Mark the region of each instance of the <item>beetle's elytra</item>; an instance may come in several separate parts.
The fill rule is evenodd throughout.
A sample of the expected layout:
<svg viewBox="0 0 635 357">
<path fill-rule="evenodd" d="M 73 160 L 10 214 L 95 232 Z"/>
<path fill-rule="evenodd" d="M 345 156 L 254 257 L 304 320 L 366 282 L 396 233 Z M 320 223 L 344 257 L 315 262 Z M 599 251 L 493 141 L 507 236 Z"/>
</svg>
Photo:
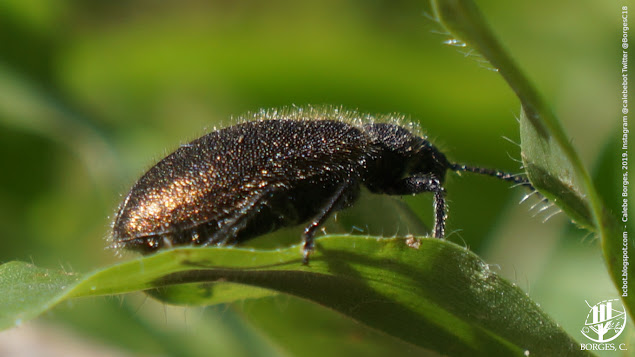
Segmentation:
<svg viewBox="0 0 635 357">
<path fill-rule="evenodd" d="M 376 194 L 401 195 L 429 192 L 434 193 L 435 217 L 433 237 L 444 238 L 446 213 L 443 183 L 447 170 L 477 172 L 532 187 L 526 179 L 499 171 L 466 166 L 452 163 L 410 124 L 404 125 L 402 117 L 386 116 L 379 117 L 333 108 L 309 108 L 262 111 L 251 115 L 242 123 L 212 132 L 181 147 L 155 165 L 136 182 L 119 208 L 114 221 L 112 235 L 114 246 L 149 253 L 165 247 L 184 245 L 229 245 L 236 244 L 285 226 L 306 223 L 302 239 L 305 264 L 313 247 L 313 235 L 332 213 L 351 205 L 357 198 L 361 184 Z"/>
</svg>

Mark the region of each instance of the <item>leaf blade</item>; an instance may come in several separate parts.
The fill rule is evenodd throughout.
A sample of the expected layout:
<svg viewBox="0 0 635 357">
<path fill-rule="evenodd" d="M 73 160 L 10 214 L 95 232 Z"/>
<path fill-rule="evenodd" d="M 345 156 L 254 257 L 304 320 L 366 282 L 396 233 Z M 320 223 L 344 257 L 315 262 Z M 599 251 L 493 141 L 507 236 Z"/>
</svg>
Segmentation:
<svg viewBox="0 0 635 357">
<path fill-rule="evenodd" d="M 222 247 L 206 248 L 180 248 L 125 262 L 90 274 L 53 297 L 46 306 L 74 297 L 103 295 L 158 288 L 170 290 L 173 286 L 196 283 L 239 284 L 286 293 L 321 304 L 355 320 L 415 345 L 448 354 L 488 355 L 502 353 L 521 356 L 526 350 L 539 355 L 584 354 L 576 349 L 577 344 L 519 289 L 490 271 L 488 266 L 474 254 L 452 243 L 436 239 L 422 239 L 420 249 L 410 248 L 402 238 L 387 239 L 349 236 L 327 236 L 317 240 L 318 248 L 309 267 L 302 266 L 298 247 L 290 247 L 282 250 L 264 251 Z M 192 304 L 197 301 L 189 294 L 181 301 L 172 295 L 172 303 Z M 0 326 L 7 327 L 6 310 Z"/>
</svg>

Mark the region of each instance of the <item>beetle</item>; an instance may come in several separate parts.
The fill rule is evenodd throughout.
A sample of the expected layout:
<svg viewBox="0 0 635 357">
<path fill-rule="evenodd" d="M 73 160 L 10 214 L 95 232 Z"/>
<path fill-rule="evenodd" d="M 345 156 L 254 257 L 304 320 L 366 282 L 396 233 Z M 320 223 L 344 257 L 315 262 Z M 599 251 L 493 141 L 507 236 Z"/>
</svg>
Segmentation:
<svg viewBox="0 0 635 357">
<path fill-rule="evenodd" d="M 314 234 L 331 214 L 352 205 L 357 199 L 362 185 L 375 194 L 404 195 L 428 192 L 434 194 L 434 225 L 432 236 L 442 239 L 445 235 L 446 208 L 444 182 L 447 171 L 480 173 L 533 188 L 526 178 L 501 171 L 453 163 L 421 134 L 415 124 L 407 123 L 402 116 L 393 115 L 375 116 L 335 107 L 293 107 L 279 110 L 263 110 L 249 115 L 239 123 L 210 133 L 182 146 L 152 167 L 136 182 L 119 207 L 112 225 L 112 245 L 148 254 L 166 247 L 189 245 L 234 245 L 286 226 L 306 223 L 302 238 L 303 263 L 307 264 L 314 245 Z"/>
</svg>

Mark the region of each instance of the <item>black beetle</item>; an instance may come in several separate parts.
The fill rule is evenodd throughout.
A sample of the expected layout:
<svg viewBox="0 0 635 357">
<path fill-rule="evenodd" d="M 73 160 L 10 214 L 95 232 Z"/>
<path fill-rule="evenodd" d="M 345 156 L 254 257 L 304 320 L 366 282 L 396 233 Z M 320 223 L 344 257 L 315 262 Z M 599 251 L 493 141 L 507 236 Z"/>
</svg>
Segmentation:
<svg viewBox="0 0 635 357">
<path fill-rule="evenodd" d="M 250 115 L 239 124 L 212 132 L 183 146 L 159 162 L 139 179 L 118 209 L 112 228 L 113 246 L 149 253 L 165 247 L 184 245 L 230 245 L 239 243 L 282 227 L 308 222 L 303 234 L 303 263 L 307 263 L 313 244 L 314 234 L 332 213 L 351 205 L 357 198 L 362 184 L 372 192 L 391 195 L 401 195 L 434 192 L 435 220 L 432 236 L 439 238 L 444 237 L 446 214 L 444 180 L 447 170 L 477 172 L 533 188 L 527 179 L 503 172 L 452 163 L 418 131 L 415 125 L 403 123 L 403 117 L 389 116 L 377 117 L 332 107 L 318 108 L 295 108 L 261 111 Z"/>
</svg>

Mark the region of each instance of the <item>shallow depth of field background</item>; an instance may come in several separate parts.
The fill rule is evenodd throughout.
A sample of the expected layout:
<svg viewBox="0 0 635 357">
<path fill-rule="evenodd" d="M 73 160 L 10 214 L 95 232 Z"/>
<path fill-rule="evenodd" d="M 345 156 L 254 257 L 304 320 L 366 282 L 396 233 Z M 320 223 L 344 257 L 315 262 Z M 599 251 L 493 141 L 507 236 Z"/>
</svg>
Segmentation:
<svg viewBox="0 0 635 357">
<path fill-rule="evenodd" d="M 145 170 L 172 150 L 247 111 L 291 105 L 332 104 L 371 113 L 399 112 L 419 121 L 431 140 L 455 161 L 519 172 L 519 148 L 502 137 L 518 142 L 518 101 L 502 79 L 476 56 L 446 44 L 440 26 L 424 15 L 431 10 L 426 1 L 325 0 L 317 1 L 116 1 L 108 2 L 3 0 L 0 4 L 0 217 L 0 262 L 23 259 L 39 266 L 83 272 L 121 260 L 106 248 L 110 219 L 122 196 Z M 379 355 L 397 351 L 407 353 L 409 347 L 320 308 L 286 296 L 217 307 L 184 309 L 166 306 L 137 295 L 74 301 L 18 329 L 0 333 L 0 344 L 51 342 L 46 351 L 78 352 L 159 355 L 243 355 L 300 354 Z M 621 4 L 617 1 L 504 2 L 487 0 L 477 2 L 493 29 L 550 104 L 610 203 L 619 199 L 619 127 Z M 526 192 L 490 178 L 449 174 L 447 186 L 449 203 L 448 239 L 475 251 L 504 276 L 519 285 L 577 340 L 584 341 L 581 330 L 590 304 L 618 296 L 606 273 L 597 239 L 569 223 L 563 213 L 542 224 L 553 208 L 532 217 L 538 210 L 528 211 L 534 202 L 517 204 Z M 431 199 L 422 197 L 393 198 L 407 203 L 426 224 L 432 223 Z M 355 217 L 355 225 L 362 228 L 385 208 L 381 203 Z M 395 235 L 387 228 L 383 235 Z"/>
</svg>

